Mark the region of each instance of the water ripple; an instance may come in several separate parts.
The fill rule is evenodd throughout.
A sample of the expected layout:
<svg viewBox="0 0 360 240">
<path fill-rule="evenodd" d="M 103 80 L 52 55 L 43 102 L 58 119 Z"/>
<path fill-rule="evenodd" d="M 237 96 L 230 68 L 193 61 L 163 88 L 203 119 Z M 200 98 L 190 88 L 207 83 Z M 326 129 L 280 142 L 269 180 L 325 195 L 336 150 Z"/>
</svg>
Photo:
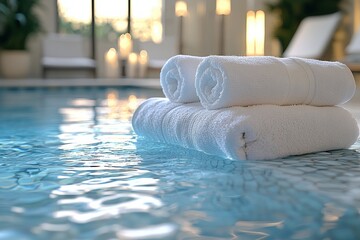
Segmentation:
<svg viewBox="0 0 360 240">
<path fill-rule="evenodd" d="M 318 239 L 360 239 L 360 166 L 360 140 L 351 149 L 317 153 L 268 161 L 234 161 L 204 154 L 191 150 L 137 138 L 132 130 L 130 120 L 133 107 L 127 99 L 133 92 L 146 97 L 149 92 L 141 93 L 141 90 L 125 89 L 117 90 L 77 89 L 60 89 L 11 92 L 0 90 L 0 163 L 0 239 L 92 239 L 96 240 L 111 239 Z"/>
<path fill-rule="evenodd" d="M 83 212 L 76 210 L 60 210 L 53 213 L 54 218 L 67 218 L 74 222 L 79 223 L 87 223 L 93 221 L 112 218 L 123 214 L 135 212 L 147 212 L 153 209 L 159 208 L 163 205 L 160 200 L 152 196 L 143 194 L 129 193 L 123 193 L 110 196 L 106 196 L 96 200 L 91 199 L 87 198 L 79 198 L 71 200 L 66 199 L 57 201 L 62 206 L 72 204 L 85 204 L 86 206 L 82 208 L 87 210 Z"/>
<path fill-rule="evenodd" d="M 176 225 L 172 224 L 161 224 L 159 225 L 151 225 L 143 228 L 135 229 L 123 229 L 118 231 L 117 234 L 118 238 L 121 239 L 166 239 L 170 237 L 174 237 L 177 228 Z"/>
</svg>

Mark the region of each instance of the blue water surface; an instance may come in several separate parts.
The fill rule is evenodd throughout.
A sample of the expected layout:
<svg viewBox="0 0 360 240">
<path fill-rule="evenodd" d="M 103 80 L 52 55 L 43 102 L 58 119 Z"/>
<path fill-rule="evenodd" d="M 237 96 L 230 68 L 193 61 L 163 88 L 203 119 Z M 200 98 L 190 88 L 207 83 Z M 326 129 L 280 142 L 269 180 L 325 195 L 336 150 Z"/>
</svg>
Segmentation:
<svg viewBox="0 0 360 240">
<path fill-rule="evenodd" d="M 36 88 L 32 89 L 0 89 L 0 239 L 167 239 L 360 239 L 360 156 L 358 142 L 350 149 L 312 154 L 268 161 L 232 161 L 177 147 L 148 141 L 137 137 L 131 129 L 131 115 L 138 104 L 145 98 L 162 95 L 160 90 L 133 88 Z"/>
</svg>

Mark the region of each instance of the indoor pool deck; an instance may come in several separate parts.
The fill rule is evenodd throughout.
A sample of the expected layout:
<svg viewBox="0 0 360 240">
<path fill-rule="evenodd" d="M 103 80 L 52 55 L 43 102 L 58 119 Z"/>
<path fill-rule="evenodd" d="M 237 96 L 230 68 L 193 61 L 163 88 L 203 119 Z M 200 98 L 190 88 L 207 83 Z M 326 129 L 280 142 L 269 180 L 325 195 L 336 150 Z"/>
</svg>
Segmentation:
<svg viewBox="0 0 360 240">
<path fill-rule="evenodd" d="M 161 88 L 159 78 L 149 78 L 143 79 L 133 78 L 105 79 L 99 78 L 97 79 L 14 79 L 10 80 L 0 79 L 0 88 L 26 88 L 49 87 L 119 87 L 124 86 L 137 87 L 141 87 L 157 89 Z M 350 110 L 360 125 L 360 89 L 358 81 L 358 88 L 353 99 L 349 102 L 344 105 L 349 110 Z"/>
<path fill-rule="evenodd" d="M 14 79 L 10 80 L 0 79 L 0 88 L 27 88 L 50 87 L 122 87 L 122 86 L 151 88 L 156 89 L 161 89 L 159 78 L 147 78 L 143 79 L 133 78 L 108 79 L 100 78 L 97 79 Z M 353 99 L 344 105 L 353 115 L 356 119 L 360 126 L 360 89 L 358 79 L 357 81 L 358 88 Z"/>
<path fill-rule="evenodd" d="M 0 79 L 0 88 L 16 88 L 48 87 L 113 87 L 130 86 L 137 87 L 156 88 L 160 88 L 160 84 L 159 79 L 155 78 L 137 79 L 139 78 L 128 78 L 112 79 L 98 78 L 96 79 L 16 79 L 8 80 Z"/>
<path fill-rule="evenodd" d="M 157 89 L 161 88 L 159 78 L 147 78 L 143 79 L 135 78 L 129 78 L 109 79 L 99 78 L 97 79 L 12 79 L 10 80 L 0 79 L 0 88 L 27 88 L 50 87 L 123 87 L 140 87 Z M 360 89 L 358 79 L 357 81 L 358 88 L 352 100 L 345 104 L 344 107 L 350 111 L 356 119 L 360 127 Z"/>
</svg>

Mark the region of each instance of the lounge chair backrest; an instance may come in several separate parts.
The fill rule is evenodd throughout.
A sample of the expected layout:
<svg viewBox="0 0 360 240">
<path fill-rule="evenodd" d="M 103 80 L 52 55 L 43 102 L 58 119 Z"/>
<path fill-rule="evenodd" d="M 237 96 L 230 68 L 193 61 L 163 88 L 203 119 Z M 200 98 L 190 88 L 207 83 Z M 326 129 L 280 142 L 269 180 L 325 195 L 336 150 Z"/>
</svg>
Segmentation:
<svg viewBox="0 0 360 240">
<path fill-rule="evenodd" d="M 286 57 L 299 57 L 308 58 L 321 59 L 330 43 L 334 34 L 337 29 L 341 19 L 342 15 L 339 11 L 335 13 L 326 15 L 318 16 L 314 16 L 303 19 L 298 28 L 289 45 L 282 56 Z"/>
</svg>

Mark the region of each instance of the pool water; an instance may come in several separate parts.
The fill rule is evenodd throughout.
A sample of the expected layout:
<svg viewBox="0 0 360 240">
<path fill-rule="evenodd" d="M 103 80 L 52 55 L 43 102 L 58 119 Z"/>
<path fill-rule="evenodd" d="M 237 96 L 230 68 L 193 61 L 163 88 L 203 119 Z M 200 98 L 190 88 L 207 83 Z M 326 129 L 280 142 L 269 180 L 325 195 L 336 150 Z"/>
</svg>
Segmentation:
<svg viewBox="0 0 360 240">
<path fill-rule="evenodd" d="M 137 137 L 131 129 L 131 114 L 142 99 L 153 96 L 163 96 L 160 90 L 133 88 L 37 88 L 31 89 L 14 89 L 0 90 L 0 239 L 194 239 L 360 239 L 360 144 L 356 143 L 351 149 L 304 155 L 269 161 L 232 161 L 177 147 L 148 141 Z"/>
</svg>

